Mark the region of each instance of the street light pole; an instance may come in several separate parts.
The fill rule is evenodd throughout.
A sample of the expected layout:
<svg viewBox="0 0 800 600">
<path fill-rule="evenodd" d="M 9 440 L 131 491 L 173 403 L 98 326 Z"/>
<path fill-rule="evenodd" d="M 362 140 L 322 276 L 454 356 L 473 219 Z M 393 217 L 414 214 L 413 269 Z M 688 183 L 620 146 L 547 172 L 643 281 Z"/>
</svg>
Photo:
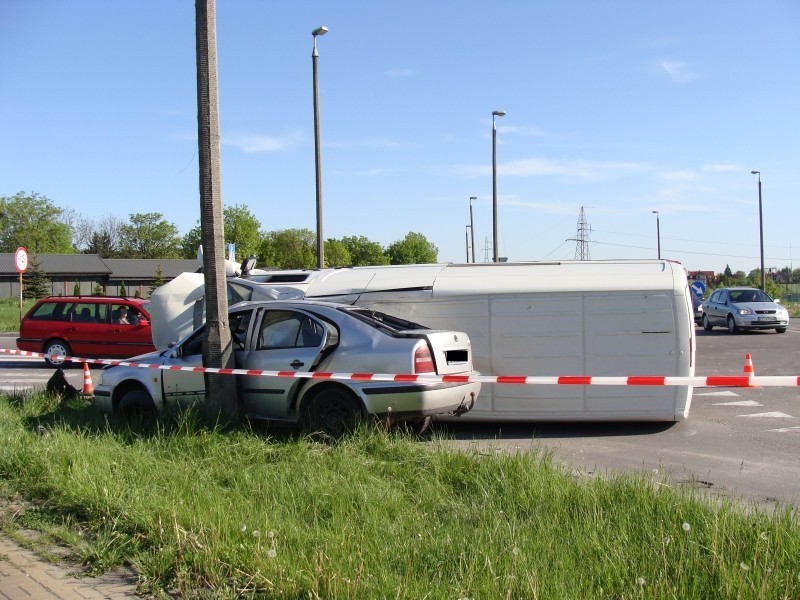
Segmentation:
<svg viewBox="0 0 800 600">
<path fill-rule="evenodd" d="M 313 94 L 315 149 L 316 191 L 316 222 L 317 244 L 317 265 L 320 269 L 324 268 L 323 210 L 322 205 L 322 185 L 321 162 L 320 122 L 319 109 L 318 64 L 317 37 L 326 34 L 329 30 L 324 25 L 312 31 L 314 42 L 312 56 L 313 82 Z"/>
<path fill-rule="evenodd" d="M 657 222 L 657 239 L 658 257 L 659 261 L 661 259 L 661 255 L 660 232 L 660 226 L 659 211 L 655 210 L 654 209 L 651 213 L 656 214 Z"/>
<path fill-rule="evenodd" d="M 761 287 L 762 291 L 765 291 L 765 278 L 764 255 L 763 228 L 762 207 L 761 172 L 757 170 L 752 170 L 751 174 L 758 174 L 758 196 L 759 218 L 760 248 L 760 258 L 761 280 Z"/>
<path fill-rule="evenodd" d="M 477 197 L 470 197 L 470 227 L 472 246 L 472 262 L 475 263 L 475 249 L 474 232 L 473 209 L 472 201 L 477 199 Z"/>
<path fill-rule="evenodd" d="M 493 259 L 495 263 L 499 261 L 498 228 L 498 210 L 497 187 L 496 145 L 497 131 L 495 118 L 505 116 L 505 112 L 501 110 L 492 111 L 492 122 L 493 126 L 492 137 L 492 164 L 493 186 Z"/>
<path fill-rule="evenodd" d="M 466 225 L 465 235 L 466 253 L 466 262 L 469 263 L 470 249 L 470 237 L 469 233 L 470 225 Z"/>
</svg>

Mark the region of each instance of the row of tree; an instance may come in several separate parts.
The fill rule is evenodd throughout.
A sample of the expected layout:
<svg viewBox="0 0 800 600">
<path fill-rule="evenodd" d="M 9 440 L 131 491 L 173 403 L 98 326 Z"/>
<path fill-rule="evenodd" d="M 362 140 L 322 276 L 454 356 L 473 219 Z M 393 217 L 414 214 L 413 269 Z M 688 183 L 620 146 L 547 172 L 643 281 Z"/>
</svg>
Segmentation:
<svg viewBox="0 0 800 600">
<path fill-rule="evenodd" d="M 126 221 L 112 214 L 93 219 L 79 214 L 73 209 L 61 209 L 44 195 L 21 192 L 11 197 L 0 197 L 0 252 L 13 252 L 22 245 L 32 254 L 52 253 L 59 254 L 79 253 L 96 254 L 103 258 L 138 258 L 159 259 L 194 258 L 200 245 L 200 223 L 182 236 L 174 224 L 164 219 L 161 213 L 131 213 Z M 224 208 L 225 242 L 235 244 L 237 258 L 255 255 L 259 266 L 279 268 L 311 268 L 316 266 L 316 234 L 309 229 L 291 229 L 264 231 L 258 219 L 245 206 L 236 205 Z M 325 240 L 325 262 L 327 267 L 436 263 L 439 249 L 419 233 L 412 232 L 386 247 L 361 235 Z"/>
</svg>

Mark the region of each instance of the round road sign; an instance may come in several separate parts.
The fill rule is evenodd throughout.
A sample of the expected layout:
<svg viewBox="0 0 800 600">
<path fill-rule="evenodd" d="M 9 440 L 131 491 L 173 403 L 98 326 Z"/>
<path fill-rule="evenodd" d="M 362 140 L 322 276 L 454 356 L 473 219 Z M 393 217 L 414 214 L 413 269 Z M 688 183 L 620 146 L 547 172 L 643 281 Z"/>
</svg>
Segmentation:
<svg viewBox="0 0 800 600">
<path fill-rule="evenodd" d="M 23 247 L 19 247 L 15 253 L 15 265 L 18 272 L 23 273 L 27 269 L 28 263 L 28 257 L 26 249 Z"/>
</svg>

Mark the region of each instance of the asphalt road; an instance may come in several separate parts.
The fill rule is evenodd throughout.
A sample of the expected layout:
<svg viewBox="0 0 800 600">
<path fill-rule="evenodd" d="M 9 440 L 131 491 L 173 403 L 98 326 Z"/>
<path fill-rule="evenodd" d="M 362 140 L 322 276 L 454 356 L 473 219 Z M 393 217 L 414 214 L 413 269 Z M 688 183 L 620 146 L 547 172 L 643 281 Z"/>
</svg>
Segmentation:
<svg viewBox="0 0 800 600">
<path fill-rule="evenodd" d="M 657 469 L 657 479 L 665 478 L 670 486 L 691 486 L 703 492 L 741 500 L 767 508 L 778 506 L 800 506 L 800 388 L 695 388 L 689 418 L 679 423 L 639 424 L 514 423 L 492 424 L 462 423 L 433 426 L 435 430 L 452 437 L 457 445 L 486 452 L 502 449 L 511 451 L 543 448 L 553 452 L 556 459 L 573 468 L 577 477 L 633 471 L 651 474 Z M 795 320 L 786 333 L 757 332 L 732 335 L 719 328 L 709 333 L 697 328 L 697 375 L 742 375 L 746 354 L 751 353 L 755 375 L 800 375 L 800 320 Z M 9 392 L 43 387 L 53 371 L 41 360 L 0 354 L 0 391 Z M 66 369 L 67 377 L 76 388 L 83 388 L 83 371 L 79 364 Z M 14 335 L 0 336 L 0 348 L 15 348 Z M 92 380 L 97 383 L 100 369 L 92 369 Z"/>
</svg>

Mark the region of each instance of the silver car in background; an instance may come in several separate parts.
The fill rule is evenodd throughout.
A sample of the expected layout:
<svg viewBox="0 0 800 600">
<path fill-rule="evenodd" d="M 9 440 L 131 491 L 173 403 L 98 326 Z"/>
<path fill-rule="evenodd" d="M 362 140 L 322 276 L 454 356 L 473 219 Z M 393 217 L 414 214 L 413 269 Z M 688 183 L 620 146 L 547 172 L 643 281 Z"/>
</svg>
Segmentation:
<svg viewBox="0 0 800 600">
<path fill-rule="evenodd" d="M 348 373 L 361 374 L 346 380 L 245 375 L 236 375 L 239 411 L 249 418 L 283 422 L 335 434 L 342 433 L 351 422 L 369 415 L 393 421 L 410 421 L 423 428 L 433 415 L 448 414 L 460 415 L 471 409 L 480 390 L 480 382 L 421 382 L 412 377 L 407 381 L 373 381 L 363 374 L 474 375 L 471 344 L 466 332 L 438 331 L 367 308 L 308 300 L 242 302 L 230 308 L 229 322 L 233 340 L 235 368 L 256 371 Z M 205 380 L 203 372 L 145 368 L 121 365 L 105 368 L 95 389 L 96 402 L 104 412 L 115 413 L 131 409 L 148 409 L 162 413 L 173 408 L 187 408 L 205 401 Z M 202 326 L 172 348 L 130 359 L 134 362 L 179 367 L 202 367 Z"/>
<path fill-rule="evenodd" d="M 773 329 L 778 333 L 786 332 L 789 321 L 789 315 L 788 310 L 760 289 L 745 287 L 716 289 L 703 304 L 703 326 L 706 331 L 710 331 L 715 326 L 726 326 L 730 333 L 737 333 L 741 330 L 754 329 Z"/>
</svg>

